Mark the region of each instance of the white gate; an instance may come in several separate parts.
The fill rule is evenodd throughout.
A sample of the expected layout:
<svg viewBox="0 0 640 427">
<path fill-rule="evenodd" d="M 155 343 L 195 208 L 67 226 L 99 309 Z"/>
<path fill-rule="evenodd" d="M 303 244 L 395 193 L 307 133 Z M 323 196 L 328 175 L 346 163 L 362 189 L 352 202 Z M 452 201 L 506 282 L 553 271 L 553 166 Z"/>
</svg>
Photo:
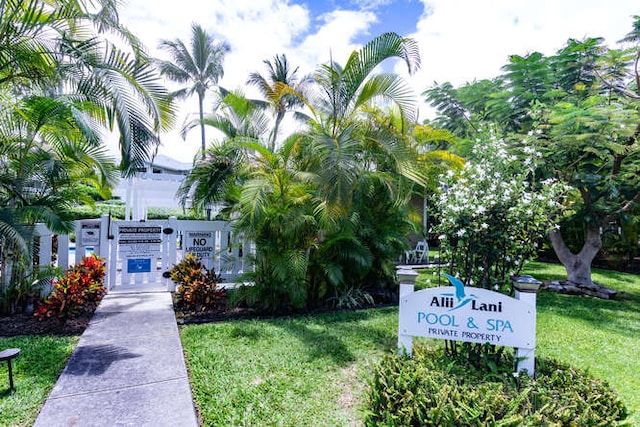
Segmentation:
<svg viewBox="0 0 640 427">
<path fill-rule="evenodd" d="M 93 253 L 105 259 L 107 270 L 105 282 L 106 290 L 137 291 L 175 291 L 175 284 L 165 274 L 188 253 L 193 253 L 202 259 L 203 264 L 221 277 L 221 286 L 228 286 L 238 280 L 239 276 L 253 269 L 252 256 L 255 252 L 254 243 L 235 234 L 230 223 L 222 221 L 204 221 L 178 220 L 174 217 L 164 220 L 129 221 L 112 220 L 107 214 L 100 219 L 77 220 L 75 226 L 75 246 L 70 247 L 69 235 L 55 235 L 42 224 L 37 224 L 35 230 L 38 241 L 38 258 L 41 265 L 56 265 L 62 268 L 79 263 L 86 254 Z M 57 255 L 53 256 L 53 241 L 57 241 Z M 43 291 L 48 294 L 50 288 Z"/>
<path fill-rule="evenodd" d="M 114 221 L 102 220 L 102 226 L 110 231 L 107 235 L 109 250 L 102 253 L 107 253 L 107 290 L 132 291 L 175 291 L 175 283 L 165 275 L 187 253 L 192 253 L 201 258 L 204 265 L 221 277 L 224 286 L 235 281 L 239 276 L 252 268 L 248 255 L 255 252 L 253 244 L 234 235 L 233 229 L 228 222 L 218 221 L 203 221 L 181 220 L 172 217 L 166 220 L 126 221 L 118 220 Z"/>
<path fill-rule="evenodd" d="M 128 221 L 111 221 L 109 234 L 110 248 L 107 263 L 108 274 L 107 279 L 107 289 L 138 291 L 173 290 L 173 285 L 170 279 L 162 275 L 176 263 L 177 257 L 176 251 L 177 221 L 174 217 L 167 220 Z"/>
</svg>

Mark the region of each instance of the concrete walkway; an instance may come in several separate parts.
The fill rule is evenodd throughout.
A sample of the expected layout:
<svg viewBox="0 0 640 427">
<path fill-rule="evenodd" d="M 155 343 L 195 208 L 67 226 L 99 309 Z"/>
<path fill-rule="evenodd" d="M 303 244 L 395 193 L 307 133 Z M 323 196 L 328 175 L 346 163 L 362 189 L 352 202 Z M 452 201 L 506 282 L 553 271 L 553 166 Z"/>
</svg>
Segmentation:
<svg viewBox="0 0 640 427">
<path fill-rule="evenodd" d="M 190 427 L 198 425 L 171 299 L 170 292 L 156 293 L 110 293 L 103 299 L 41 411 L 34 425 L 38 427 L 77 426 L 170 426 Z"/>
</svg>

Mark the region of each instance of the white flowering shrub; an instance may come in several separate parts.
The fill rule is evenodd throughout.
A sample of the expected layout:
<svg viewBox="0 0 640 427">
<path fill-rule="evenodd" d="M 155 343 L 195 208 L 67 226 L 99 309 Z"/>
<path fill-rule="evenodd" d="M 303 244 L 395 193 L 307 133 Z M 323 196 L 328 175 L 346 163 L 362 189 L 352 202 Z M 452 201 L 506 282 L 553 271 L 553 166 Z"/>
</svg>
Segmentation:
<svg viewBox="0 0 640 427">
<path fill-rule="evenodd" d="M 507 292 L 511 290 L 510 277 L 520 272 L 524 264 L 536 254 L 540 241 L 554 225 L 554 219 L 559 212 L 566 187 L 555 181 L 534 182 L 534 171 L 541 158 L 534 146 L 534 139 L 532 134 L 523 140 L 518 155 L 509 152 L 504 141 L 497 139 L 489 132 L 478 138 L 472 156 L 458 177 L 449 172 L 437 203 L 441 215 L 439 224 L 433 231 L 439 235 L 441 257 L 449 262 L 451 274 L 461 279 L 466 285 L 494 289 Z"/>
</svg>

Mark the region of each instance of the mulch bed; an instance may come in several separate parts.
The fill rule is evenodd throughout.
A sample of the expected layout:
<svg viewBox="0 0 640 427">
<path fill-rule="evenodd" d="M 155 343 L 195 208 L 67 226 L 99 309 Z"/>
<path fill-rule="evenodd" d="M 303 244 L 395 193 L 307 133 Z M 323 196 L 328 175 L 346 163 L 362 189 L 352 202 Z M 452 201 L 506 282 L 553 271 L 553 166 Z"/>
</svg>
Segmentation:
<svg viewBox="0 0 640 427">
<path fill-rule="evenodd" d="M 74 319 L 62 320 L 53 317 L 40 320 L 32 314 L 16 314 L 9 316 L 0 316 L 0 337 L 10 337 L 22 335 L 53 335 L 64 336 L 81 335 L 88 325 L 96 308 L 90 308 Z M 216 306 L 198 311 L 187 311 L 181 310 L 175 300 L 175 294 L 173 294 L 177 320 L 179 324 L 213 322 L 218 321 L 256 318 L 255 314 L 245 308 L 229 308 L 226 299 L 221 300 Z"/>
<path fill-rule="evenodd" d="M 220 299 L 214 306 L 202 308 L 201 310 L 185 310 L 177 297 L 177 293 L 173 293 L 172 296 L 176 319 L 178 324 L 201 323 L 205 323 L 229 320 L 236 320 L 252 318 L 256 318 L 255 314 L 248 309 L 240 307 L 234 308 L 229 307 L 227 298 Z"/>
<path fill-rule="evenodd" d="M 94 312 L 80 314 L 78 318 L 62 321 L 56 318 L 49 318 L 42 320 L 37 319 L 34 315 L 18 314 L 4 317 L 0 317 L 0 337 L 10 337 L 22 335 L 57 335 L 62 336 L 81 335 L 86 328 Z"/>
</svg>

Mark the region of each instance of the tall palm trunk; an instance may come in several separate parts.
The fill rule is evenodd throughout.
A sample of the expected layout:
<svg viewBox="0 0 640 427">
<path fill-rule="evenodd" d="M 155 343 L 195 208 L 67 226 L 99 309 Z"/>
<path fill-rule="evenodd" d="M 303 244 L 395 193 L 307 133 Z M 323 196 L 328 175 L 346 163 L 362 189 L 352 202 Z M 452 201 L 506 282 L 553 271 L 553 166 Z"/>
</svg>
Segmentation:
<svg viewBox="0 0 640 427">
<path fill-rule="evenodd" d="M 199 92 L 198 91 L 199 114 L 201 134 L 201 157 L 204 161 L 205 157 L 206 142 L 205 135 L 205 126 L 203 120 L 203 106 L 204 94 Z"/>
</svg>

